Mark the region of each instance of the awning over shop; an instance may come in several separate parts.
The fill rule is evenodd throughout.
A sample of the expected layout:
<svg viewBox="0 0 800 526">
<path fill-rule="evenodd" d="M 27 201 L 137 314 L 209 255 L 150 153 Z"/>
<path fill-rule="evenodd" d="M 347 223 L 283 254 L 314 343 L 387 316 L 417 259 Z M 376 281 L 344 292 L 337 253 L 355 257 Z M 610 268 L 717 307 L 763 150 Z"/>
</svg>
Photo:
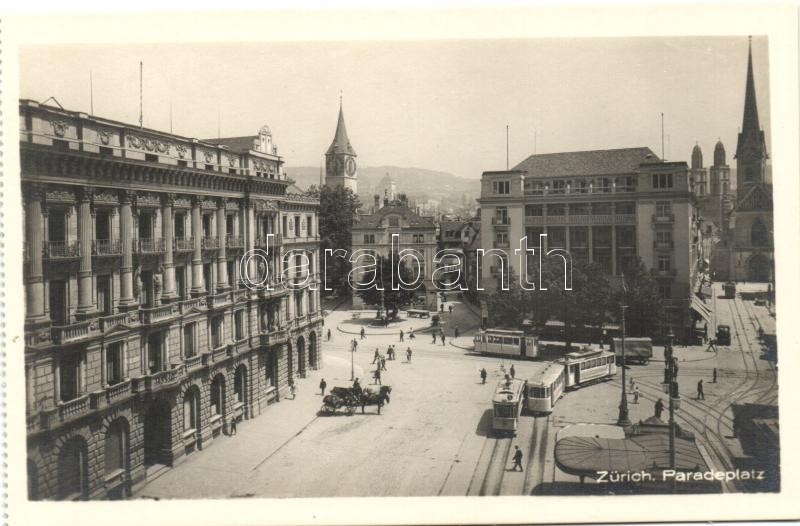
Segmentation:
<svg viewBox="0 0 800 526">
<path fill-rule="evenodd" d="M 691 302 L 691 308 L 701 316 L 708 324 L 712 324 L 712 312 L 699 297 L 693 294 Z"/>
<path fill-rule="evenodd" d="M 621 439 L 613 439 L 589 437 L 568 437 L 558 441 L 555 448 L 555 460 L 558 467 L 566 473 L 578 476 L 596 477 L 599 472 L 625 472 L 658 471 L 670 468 L 669 435 L 661 433 L 654 433 Z M 676 437 L 675 443 L 676 457 L 676 471 L 706 471 L 708 467 L 694 441 Z"/>
</svg>

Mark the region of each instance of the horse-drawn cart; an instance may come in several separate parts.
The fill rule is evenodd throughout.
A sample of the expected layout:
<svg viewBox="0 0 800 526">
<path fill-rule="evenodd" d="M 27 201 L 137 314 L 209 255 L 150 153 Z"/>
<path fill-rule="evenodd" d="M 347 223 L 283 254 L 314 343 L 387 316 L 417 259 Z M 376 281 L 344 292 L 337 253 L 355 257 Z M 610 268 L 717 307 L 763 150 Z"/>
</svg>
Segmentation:
<svg viewBox="0 0 800 526">
<path fill-rule="evenodd" d="M 377 389 L 371 386 L 362 389 L 358 393 L 354 388 L 340 387 L 335 387 L 331 389 L 331 393 L 327 395 L 323 398 L 323 404 L 320 411 L 322 414 L 331 415 L 342 409 L 348 415 L 352 415 L 357 407 L 361 406 L 362 414 L 365 413 L 365 407 L 369 405 L 376 405 L 378 415 L 384 403 L 389 403 L 391 390 L 391 386 L 381 386 Z"/>
</svg>

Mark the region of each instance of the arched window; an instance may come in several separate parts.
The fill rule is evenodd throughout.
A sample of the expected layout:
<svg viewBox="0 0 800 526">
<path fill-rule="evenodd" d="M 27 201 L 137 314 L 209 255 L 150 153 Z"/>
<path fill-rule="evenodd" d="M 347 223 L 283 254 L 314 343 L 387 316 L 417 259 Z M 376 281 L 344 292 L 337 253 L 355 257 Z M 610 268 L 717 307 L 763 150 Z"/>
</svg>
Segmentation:
<svg viewBox="0 0 800 526">
<path fill-rule="evenodd" d="M 196 387 L 190 387 L 187 391 L 184 397 L 184 430 L 197 430 L 199 427 L 199 417 L 200 413 L 199 402 L 199 398 Z"/>
<path fill-rule="evenodd" d="M 225 380 L 223 375 L 219 374 L 213 379 L 211 386 L 211 398 L 210 402 L 211 406 L 211 416 L 224 414 L 225 406 L 224 408 L 225 396 Z"/>
<path fill-rule="evenodd" d="M 106 474 L 110 474 L 120 470 L 126 469 L 127 463 L 127 424 L 122 420 L 117 420 L 110 425 L 106 434 L 105 443 L 105 470 Z"/>
<path fill-rule="evenodd" d="M 235 371 L 234 380 L 234 393 L 236 401 L 242 403 L 246 402 L 246 368 L 244 365 L 240 365 Z"/>
<path fill-rule="evenodd" d="M 751 246 L 760 247 L 767 246 L 770 244 L 769 233 L 764 223 L 760 220 L 756 220 L 751 227 L 750 236 Z"/>
<path fill-rule="evenodd" d="M 87 444 L 82 438 L 74 438 L 65 443 L 59 452 L 58 463 L 58 497 L 63 500 L 72 500 L 85 499 L 88 495 Z"/>
</svg>

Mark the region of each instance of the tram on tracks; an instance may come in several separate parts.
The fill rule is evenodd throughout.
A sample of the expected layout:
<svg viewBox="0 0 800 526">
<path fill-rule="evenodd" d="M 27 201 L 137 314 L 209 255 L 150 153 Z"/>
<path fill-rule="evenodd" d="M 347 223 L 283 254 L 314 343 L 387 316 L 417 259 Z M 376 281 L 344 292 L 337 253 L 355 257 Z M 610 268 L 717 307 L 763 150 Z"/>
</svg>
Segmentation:
<svg viewBox="0 0 800 526">
<path fill-rule="evenodd" d="M 497 356 L 516 358 L 526 358 L 531 359 L 535 358 L 539 355 L 537 341 L 536 337 L 521 330 L 497 329 L 488 329 L 484 330 L 480 330 L 474 338 L 474 343 L 475 351 L 483 354 Z"/>
<path fill-rule="evenodd" d="M 611 351 L 593 348 L 587 346 L 578 351 L 571 352 L 557 362 L 563 365 L 565 376 L 565 388 L 574 389 L 592 383 L 609 379 L 616 374 L 616 355 Z"/>
<path fill-rule="evenodd" d="M 559 363 L 551 363 L 535 377 L 528 379 L 527 387 L 528 393 L 526 407 L 529 411 L 536 413 L 551 413 L 556 403 L 563 394 L 565 389 L 565 378 L 564 365 Z"/>
<path fill-rule="evenodd" d="M 495 391 L 493 398 L 493 418 L 492 423 L 494 434 L 506 434 L 515 435 L 517 431 L 519 418 L 525 405 L 526 391 L 527 381 L 520 379 L 507 379 L 499 382 Z"/>
</svg>

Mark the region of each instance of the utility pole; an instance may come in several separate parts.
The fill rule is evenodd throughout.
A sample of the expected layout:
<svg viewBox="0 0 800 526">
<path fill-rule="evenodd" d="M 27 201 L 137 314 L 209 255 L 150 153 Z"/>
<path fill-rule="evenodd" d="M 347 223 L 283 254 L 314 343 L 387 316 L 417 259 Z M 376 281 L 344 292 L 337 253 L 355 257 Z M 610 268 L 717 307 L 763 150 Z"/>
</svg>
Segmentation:
<svg viewBox="0 0 800 526">
<path fill-rule="evenodd" d="M 626 330 L 625 323 L 625 310 L 627 307 L 624 303 L 624 295 L 623 298 L 621 323 L 621 345 L 622 349 L 621 354 L 622 380 L 621 401 L 619 406 L 618 425 L 623 427 L 631 425 L 628 412 L 626 385 L 626 366 L 625 343 L 625 334 Z M 624 289 L 624 282 L 623 284 L 623 291 Z"/>
<path fill-rule="evenodd" d="M 506 125 L 506 170 L 509 170 L 509 125 Z"/>
<path fill-rule="evenodd" d="M 669 351 L 668 355 L 666 376 L 668 377 L 669 415 L 669 465 L 671 470 L 675 471 L 676 467 L 676 453 L 675 444 L 676 432 L 674 416 L 675 406 L 675 399 L 677 395 L 677 375 L 675 369 L 675 362 L 673 358 L 673 350 L 674 334 L 671 327 L 667 336 L 668 340 L 667 343 Z M 672 485 L 673 494 L 676 490 L 676 486 L 674 477 L 673 476 Z"/>
</svg>

